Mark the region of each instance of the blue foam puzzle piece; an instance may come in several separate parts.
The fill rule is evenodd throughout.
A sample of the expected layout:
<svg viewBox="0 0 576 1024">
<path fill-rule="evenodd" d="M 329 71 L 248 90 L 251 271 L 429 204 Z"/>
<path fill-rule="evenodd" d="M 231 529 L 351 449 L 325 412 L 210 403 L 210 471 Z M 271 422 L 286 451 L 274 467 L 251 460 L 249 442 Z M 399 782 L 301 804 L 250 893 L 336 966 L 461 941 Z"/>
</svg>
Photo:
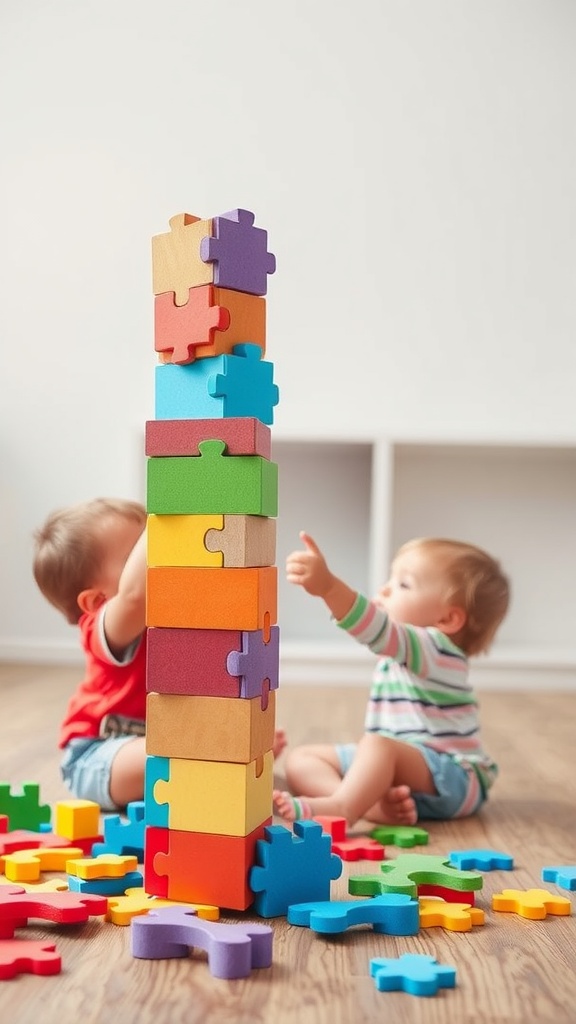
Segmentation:
<svg viewBox="0 0 576 1024">
<path fill-rule="evenodd" d="M 265 838 L 256 840 L 255 863 L 250 872 L 249 885 L 255 895 L 253 907 L 256 913 L 265 918 L 286 915 L 290 905 L 303 902 L 330 900 L 330 881 L 339 878 L 342 871 L 342 860 L 336 855 L 331 853 L 331 837 L 324 833 L 320 824 L 313 821 L 295 821 L 293 833 L 282 825 L 265 826 Z"/>
<path fill-rule="evenodd" d="M 112 896 L 125 895 L 127 890 L 134 887 L 143 887 L 143 877 L 140 871 L 131 871 L 120 877 L 113 877 L 89 879 L 85 879 L 72 875 L 68 875 L 68 883 L 70 891 L 95 894 L 105 896 Z"/>
<path fill-rule="evenodd" d="M 163 828 L 169 828 L 169 803 L 167 802 L 161 804 L 156 801 L 154 794 L 154 788 L 157 781 L 169 782 L 170 768 L 169 758 L 161 756 L 150 755 L 146 757 L 145 768 L 144 798 L 145 810 L 145 825 Z"/>
<path fill-rule="evenodd" d="M 141 863 L 144 855 L 144 830 L 145 826 L 144 817 L 145 808 L 144 801 L 135 801 L 128 804 L 126 810 L 128 821 L 122 821 L 120 815 L 111 815 L 104 820 L 104 841 L 95 843 L 92 848 L 92 856 L 96 857 L 103 854 L 135 855 Z"/>
<path fill-rule="evenodd" d="M 561 887 L 572 891 L 576 890 L 576 865 L 565 865 L 563 866 L 547 866 L 542 869 L 542 880 L 554 883 Z"/>
<path fill-rule="evenodd" d="M 413 935 L 419 932 L 419 906 L 418 901 L 405 894 L 387 893 L 370 899 L 355 901 L 322 901 L 294 904 L 288 908 L 287 919 L 290 924 L 309 927 L 313 931 L 324 934 L 339 933 L 357 924 L 372 924 L 374 932 L 398 935 Z"/>
<path fill-rule="evenodd" d="M 370 975 L 374 980 L 376 988 L 380 991 L 388 991 L 401 990 L 417 996 L 426 996 L 433 995 L 441 988 L 455 988 L 456 976 L 455 968 L 438 964 L 434 957 L 420 954 L 404 954 L 397 958 L 374 958 L 370 960 Z"/>
<path fill-rule="evenodd" d="M 451 864 L 460 869 L 467 870 L 477 870 L 488 871 L 497 869 L 504 870 L 513 870 L 513 857 L 507 854 L 489 849 L 472 848 L 464 851 L 452 851 L 449 855 L 449 860 Z"/>
</svg>

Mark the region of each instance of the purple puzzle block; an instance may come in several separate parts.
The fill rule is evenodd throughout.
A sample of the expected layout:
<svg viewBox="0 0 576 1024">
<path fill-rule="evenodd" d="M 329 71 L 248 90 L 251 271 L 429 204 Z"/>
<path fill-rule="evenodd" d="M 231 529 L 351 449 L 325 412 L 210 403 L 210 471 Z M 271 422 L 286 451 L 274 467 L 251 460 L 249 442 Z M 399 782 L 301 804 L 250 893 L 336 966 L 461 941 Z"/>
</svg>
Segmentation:
<svg viewBox="0 0 576 1024">
<path fill-rule="evenodd" d="M 208 968 L 215 977 L 228 979 L 246 977 L 252 969 L 268 967 L 272 964 L 273 929 L 268 926 L 256 923 L 230 924 L 210 921 L 198 918 L 192 909 L 184 907 L 168 907 L 150 911 L 146 915 L 134 918 L 131 924 L 131 949 L 133 957 L 147 959 L 164 959 L 188 956 L 191 947 L 196 946 L 208 953 Z"/>
<path fill-rule="evenodd" d="M 213 218 L 214 235 L 205 237 L 200 243 L 200 255 L 203 262 L 214 262 L 214 284 L 220 287 L 241 291 L 257 295 L 265 295 L 267 290 L 267 275 L 275 272 L 276 266 L 275 256 L 267 250 L 267 231 L 254 227 L 254 214 L 248 210 L 237 209 Z"/>
<path fill-rule="evenodd" d="M 279 685 L 279 626 L 272 626 L 270 630 L 270 637 L 268 643 L 264 642 L 262 631 L 242 631 L 242 647 L 241 651 L 234 650 L 229 653 L 227 659 L 227 670 L 233 676 L 240 677 L 240 696 L 248 699 L 263 695 L 264 681 L 268 679 L 268 689 L 277 689 Z"/>
</svg>

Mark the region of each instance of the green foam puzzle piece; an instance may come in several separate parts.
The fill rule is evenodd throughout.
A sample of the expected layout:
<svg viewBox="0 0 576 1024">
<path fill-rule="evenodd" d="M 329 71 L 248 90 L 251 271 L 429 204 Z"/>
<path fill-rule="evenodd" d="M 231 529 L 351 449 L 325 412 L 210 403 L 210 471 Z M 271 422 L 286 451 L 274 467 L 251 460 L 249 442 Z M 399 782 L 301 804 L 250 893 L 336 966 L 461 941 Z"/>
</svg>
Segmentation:
<svg viewBox="0 0 576 1024">
<path fill-rule="evenodd" d="M 482 875 L 477 872 L 460 870 L 451 866 L 448 859 L 437 855 L 415 854 L 401 854 L 397 859 L 382 862 L 380 869 L 381 875 L 371 875 L 355 876 L 349 879 L 349 893 L 359 895 L 376 895 L 387 892 L 405 893 L 411 896 L 417 896 L 417 888 L 419 884 L 436 885 L 460 891 L 470 891 L 481 889 L 483 884 Z"/>
<path fill-rule="evenodd" d="M 424 829 L 413 826 L 395 825 L 386 825 L 384 826 L 378 826 L 369 833 L 372 838 L 383 845 L 390 844 L 400 847 L 412 847 L 418 845 L 427 845 L 430 834 Z"/>
<path fill-rule="evenodd" d="M 13 793 L 9 783 L 1 782 L 0 787 L 0 814 L 7 815 L 11 831 L 22 829 L 40 832 L 41 825 L 51 823 L 51 810 L 49 805 L 40 805 L 40 789 L 39 784 L 30 782 L 23 782 L 21 794 Z"/>
</svg>

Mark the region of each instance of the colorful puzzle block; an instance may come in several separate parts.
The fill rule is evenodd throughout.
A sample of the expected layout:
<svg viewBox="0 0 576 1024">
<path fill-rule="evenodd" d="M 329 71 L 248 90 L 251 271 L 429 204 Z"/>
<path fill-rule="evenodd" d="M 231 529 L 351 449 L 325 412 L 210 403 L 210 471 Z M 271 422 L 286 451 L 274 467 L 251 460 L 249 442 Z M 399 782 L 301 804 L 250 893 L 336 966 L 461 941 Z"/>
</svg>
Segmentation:
<svg viewBox="0 0 576 1024">
<path fill-rule="evenodd" d="M 109 897 L 116 897 L 124 895 L 128 890 L 141 887 L 143 883 L 142 873 L 138 871 L 130 871 L 119 877 L 107 877 L 83 879 L 73 875 L 67 876 L 70 892 L 91 893 Z"/>
<path fill-rule="evenodd" d="M 271 428 L 254 417 L 230 417 L 225 419 L 168 419 L 147 421 L 145 428 L 145 452 L 147 456 L 199 456 L 199 442 L 207 440 L 221 440 L 225 445 L 226 454 L 230 456 L 247 455 L 257 455 L 267 460 L 271 460 Z"/>
<path fill-rule="evenodd" d="M 243 700 L 236 698 L 149 693 L 147 697 L 146 728 L 146 752 L 155 756 L 203 761 L 249 763 L 261 757 L 273 747 L 275 730 L 275 693 L 267 694 L 267 707 L 263 709 L 261 696 Z"/>
<path fill-rule="evenodd" d="M 121 878 L 130 872 L 134 872 L 137 868 L 138 862 L 137 857 L 133 855 L 121 855 L 108 853 L 93 857 L 85 858 L 80 858 L 75 855 L 67 860 L 65 867 L 68 874 L 84 879 Z"/>
<path fill-rule="evenodd" d="M 511 912 L 528 919 L 538 920 L 545 919 L 548 914 L 558 916 L 567 916 L 571 914 L 571 902 L 568 898 L 554 895 L 545 890 L 533 888 L 528 890 L 506 889 L 492 896 L 492 910 L 499 912 Z"/>
<path fill-rule="evenodd" d="M 331 838 L 322 832 L 322 827 L 315 821 L 295 821 L 294 833 L 279 824 L 265 827 L 265 838 L 256 843 L 256 862 L 250 871 L 249 884 L 255 894 L 254 909 L 260 916 L 268 918 L 287 914 L 290 904 L 314 901 L 324 901 L 330 899 L 330 881 L 339 878 L 342 871 L 342 860 L 331 852 Z"/>
<path fill-rule="evenodd" d="M 190 289 L 188 301 L 183 305 L 176 305 L 173 293 L 164 293 L 156 297 L 154 305 L 154 325 L 155 349 L 162 354 L 163 361 L 184 364 L 192 361 L 196 358 L 205 358 L 230 353 L 236 344 L 247 342 L 258 345 L 264 355 L 266 343 L 266 301 L 261 297 L 227 289 L 205 285 Z"/>
<path fill-rule="evenodd" d="M 228 654 L 242 647 L 243 632 L 239 630 L 160 628 L 147 629 L 147 691 L 202 696 L 240 697 L 240 675 L 232 676 L 227 669 Z M 263 636 L 261 631 L 257 631 L 259 637 Z"/>
<path fill-rule="evenodd" d="M 28 973 L 45 976 L 57 974 L 61 971 L 61 958 L 56 949 L 56 945 L 48 940 L 26 940 L 18 938 L 0 940 L 0 981 L 14 978 L 17 974 Z"/>
<path fill-rule="evenodd" d="M 165 907 L 173 907 L 183 905 L 177 901 L 160 898 L 147 894 L 142 887 L 136 887 L 127 890 L 124 895 L 115 896 L 108 899 L 108 911 L 105 919 L 118 926 L 126 926 L 130 924 L 134 917 L 141 916 Z M 194 901 L 187 901 L 186 910 L 195 912 L 199 918 L 209 920 L 219 920 L 219 908 L 215 906 L 210 906 L 198 904 L 191 905 Z"/>
<path fill-rule="evenodd" d="M 213 267 L 202 260 L 200 254 L 200 246 L 203 238 L 211 236 L 213 229 L 212 219 L 204 220 L 188 213 L 180 213 L 169 219 L 170 231 L 152 237 L 153 291 L 155 295 L 170 292 L 175 292 L 175 300 L 178 305 L 184 305 L 188 300 L 190 288 L 212 283 L 213 279 Z"/>
<path fill-rule="evenodd" d="M 456 972 L 455 968 L 438 964 L 434 957 L 420 954 L 403 954 L 398 959 L 386 958 L 374 958 L 370 960 L 370 974 L 378 991 L 402 991 L 419 996 L 430 996 L 436 994 L 439 988 L 454 988 L 456 981 Z"/>
<path fill-rule="evenodd" d="M 224 514 L 182 515 L 163 515 L 149 514 L 147 518 L 147 565 L 219 566 L 223 565 L 223 557 L 221 553 L 208 551 L 205 543 L 207 532 L 213 528 L 220 529 L 224 526 Z"/>
<path fill-rule="evenodd" d="M 210 529 L 206 532 L 205 545 L 209 552 L 221 555 L 220 565 L 230 568 L 265 566 L 274 564 L 276 555 L 276 523 L 273 518 L 251 515 L 227 515 L 223 516 L 223 527 Z"/>
<path fill-rule="evenodd" d="M 441 899 L 424 897 L 419 897 L 420 926 L 425 928 L 434 927 L 442 927 L 448 930 L 461 932 L 471 930 L 472 926 L 478 926 L 485 923 L 484 911 L 464 903 L 448 902 Z"/>
<path fill-rule="evenodd" d="M 276 257 L 267 250 L 267 232 L 254 226 L 254 214 L 248 210 L 236 209 L 214 218 L 211 235 L 202 239 L 200 246 L 200 255 L 203 261 L 214 264 L 214 283 L 220 286 L 257 295 L 265 295 L 267 291 L 267 276 L 274 273 L 276 268 Z"/>
<path fill-rule="evenodd" d="M 412 896 L 418 895 L 420 885 L 425 884 L 441 886 L 454 890 L 465 891 L 481 889 L 483 884 L 482 876 L 476 872 L 460 870 L 450 865 L 449 861 L 441 856 L 418 854 L 401 854 L 398 858 L 384 862 L 380 868 L 381 874 L 373 876 L 368 875 L 352 877 L 349 882 L 349 893 L 360 895 L 375 895 L 385 892 L 404 892 Z"/>
<path fill-rule="evenodd" d="M 54 808 L 55 822 L 55 832 L 71 840 L 95 838 L 100 832 L 100 807 L 98 803 L 88 800 L 69 799 L 57 801 Z"/>
<path fill-rule="evenodd" d="M 424 845 L 428 844 L 429 834 L 426 830 L 415 826 L 391 825 L 378 826 L 369 832 L 370 837 L 383 845 L 389 844 L 404 848 L 413 847 L 417 845 Z"/>
<path fill-rule="evenodd" d="M 279 685 L 279 627 L 270 626 L 268 640 L 262 631 L 243 631 L 241 635 L 241 650 L 231 650 L 227 657 L 227 669 L 231 676 L 240 678 L 240 695 L 244 698 L 249 699 L 257 697 L 268 691 L 277 689 Z"/>
<path fill-rule="evenodd" d="M 131 926 L 131 948 L 133 957 L 148 959 L 165 959 L 189 956 L 190 948 L 196 946 L 208 953 L 208 968 L 215 977 L 230 979 L 249 976 L 251 970 L 270 966 L 272 962 L 273 931 L 268 926 L 250 923 L 230 924 L 201 920 L 191 909 L 180 907 L 156 909 L 133 920 Z"/>
<path fill-rule="evenodd" d="M 277 622 L 277 570 L 276 566 L 257 568 L 233 569 L 205 567 L 156 567 L 147 568 L 147 604 L 146 615 L 147 625 L 186 629 L 259 630 L 264 629 Z M 197 594 L 202 594 L 202 601 L 198 600 Z"/>
<path fill-rule="evenodd" d="M 576 890 L 576 865 L 566 865 L 564 866 L 547 866 L 542 869 L 542 880 L 554 883 L 559 886 L 568 890 Z"/>
<path fill-rule="evenodd" d="M 371 924 L 375 933 L 401 935 L 415 935 L 419 930 L 419 911 L 418 902 L 405 894 L 388 893 L 371 899 L 358 901 L 321 901 L 293 904 L 288 907 L 287 920 L 289 924 L 308 927 L 313 931 L 323 934 L 331 934 L 340 933 L 353 926 L 361 924 Z"/>
<path fill-rule="evenodd" d="M 104 841 L 93 845 L 92 852 L 95 857 L 102 854 L 135 855 L 140 863 L 144 853 L 144 801 L 135 801 L 128 804 L 126 810 L 127 821 L 123 821 L 120 815 L 111 815 L 104 820 Z"/>
<path fill-rule="evenodd" d="M 39 784 L 31 782 L 23 782 L 20 792 L 13 792 L 9 783 L 3 782 L 0 785 L 0 813 L 7 816 L 11 830 L 25 829 L 39 832 L 42 824 L 48 824 L 51 819 L 51 811 L 49 805 L 40 805 L 40 789 Z"/>
<path fill-rule="evenodd" d="M 449 859 L 451 864 L 458 868 L 465 869 L 473 869 L 485 871 L 489 871 L 497 869 L 504 870 L 513 870 L 513 858 L 509 855 L 488 849 L 469 849 L 471 850 L 453 851 L 449 855 Z"/>
</svg>

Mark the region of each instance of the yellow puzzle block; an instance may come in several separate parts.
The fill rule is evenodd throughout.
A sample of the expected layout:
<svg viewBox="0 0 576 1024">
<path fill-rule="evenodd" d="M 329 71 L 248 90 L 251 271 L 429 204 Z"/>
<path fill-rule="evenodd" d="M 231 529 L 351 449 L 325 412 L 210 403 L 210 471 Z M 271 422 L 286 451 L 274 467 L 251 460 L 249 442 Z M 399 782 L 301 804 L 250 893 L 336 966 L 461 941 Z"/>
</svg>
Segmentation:
<svg viewBox="0 0 576 1024">
<path fill-rule="evenodd" d="M 221 761 L 248 764 L 272 749 L 275 729 L 275 694 L 272 690 L 268 695 L 267 706 L 263 711 L 261 697 L 243 698 L 149 693 L 147 699 L 146 728 L 146 751 L 149 755 L 205 761 Z"/>
<path fill-rule="evenodd" d="M 211 566 L 218 567 L 223 565 L 224 557 L 222 551 L 209 551 L 205 544 L 206 535 L 209 530 L 223 530 L 224 518 L 223 514 L 173 515 L 164 515 L 150 514 L 147 521 L 147 565 L 152 566 Z"/>
<path fill-rule="evenodd" d="M 97 802 L 77 799 L 69 799 L 56 802 L 54 811 L 55 815 L 54 828 L 56 835 L 72 840 L 95 837 L 99 835 L 100 829 L 100 807 Z"/>
<path fill-rule="evenodd" d="M 170 781 L 158 780 L 154 786 L 154 798 L 158 804 L 168 803 L 168 829 L 211 833 L 219 835 L 246 836 L 272 815 L 273 755 L 271 750 L 262 757 L 248 764 L 223 763 L 170 758 Z"/>
</svg>

